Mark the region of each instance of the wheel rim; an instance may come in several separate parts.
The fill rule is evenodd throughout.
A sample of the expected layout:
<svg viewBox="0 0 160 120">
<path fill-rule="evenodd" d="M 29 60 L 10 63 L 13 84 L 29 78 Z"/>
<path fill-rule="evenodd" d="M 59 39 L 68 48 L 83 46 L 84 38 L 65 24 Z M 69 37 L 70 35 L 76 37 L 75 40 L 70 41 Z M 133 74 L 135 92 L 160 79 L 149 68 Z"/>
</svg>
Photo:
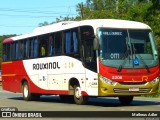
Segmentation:
<svg viewBox="0 0 160 120">
<path fill-rule="evenodd" d="M 75 92 L 75 96 L 77 99 L 81 99 L 79 98 L 82 96 L 80 87 L 76 87 Z"/>
<path fill-rule="evenodd" d="M 23 93 L 24 91 L 24 96 L 27 97 L 28 95 L 28 86 L 26 84 L 24 87 Z"/>
</svg>

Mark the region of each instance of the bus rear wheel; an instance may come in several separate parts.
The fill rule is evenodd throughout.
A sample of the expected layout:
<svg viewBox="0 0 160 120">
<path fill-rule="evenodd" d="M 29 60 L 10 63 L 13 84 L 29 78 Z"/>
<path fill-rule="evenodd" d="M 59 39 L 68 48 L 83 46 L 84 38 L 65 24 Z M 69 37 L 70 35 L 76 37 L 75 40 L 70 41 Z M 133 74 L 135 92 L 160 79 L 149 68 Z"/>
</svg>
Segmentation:
<svg viewBox="0 0 160 120">
<path fill-rule="evenodd" d="M 27 101 L 35 100 L 39 100 L 40 96 L 41 95 L 35 94 L 30 93 L 29 86 L 27 81 L 25 81 L 22 86 L 23 96 L 24 100 Z"/>
<path fill-rule="evenodd" d="M 134 97 L 132 96 L 121 96 L 120 98 L 119 96 L 119 101 L 120 101 L 122 105 L 130 105 L 132 102 Z"/>
<path fill-rule="evenodd" d="M 88 97 L 87 96 L 83 96 L 81 93 L 81 91 L 80 86 L 76 85 L 74 87 L 74 99 L 75 103 L 79 105 L 83 105 L 87 103 L 88 99 Z"/>
</svg>

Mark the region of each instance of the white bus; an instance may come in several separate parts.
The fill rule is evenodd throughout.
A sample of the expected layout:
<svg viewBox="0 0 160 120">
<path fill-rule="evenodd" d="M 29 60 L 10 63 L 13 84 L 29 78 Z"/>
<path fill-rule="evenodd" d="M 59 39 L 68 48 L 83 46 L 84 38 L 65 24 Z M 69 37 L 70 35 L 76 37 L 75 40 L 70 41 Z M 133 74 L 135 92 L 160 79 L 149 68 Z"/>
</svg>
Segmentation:
<svg viewBox="0 0 160 120">
<path fill-rule="evenodd" d="M 154 94 L 158 92 L 159 81 L 158 77 L 159 71 L 158 55 L 152 31 L 150 27 L 143 23 L 123 20 L 105 19 L 94 19 L 96 20 L 73 21 L 68 21 L 37 28 L 31 33 L 18 36 L 6 39 L 3 42 L 2 84 L 4 90 L 15 92 L 22 92 L 23 94 L 24 100 L 36 100 L 42 95 L 60 95 L 61 100 L 69 100 L 74 99 L 76 104 L 86 104 L 88 96 L 107 97 L 105 96 L 119 97 L 120 102 L 123 104 L 130 104 L 132 101 L 134 96 L 149 94 Z"/>
</svg>

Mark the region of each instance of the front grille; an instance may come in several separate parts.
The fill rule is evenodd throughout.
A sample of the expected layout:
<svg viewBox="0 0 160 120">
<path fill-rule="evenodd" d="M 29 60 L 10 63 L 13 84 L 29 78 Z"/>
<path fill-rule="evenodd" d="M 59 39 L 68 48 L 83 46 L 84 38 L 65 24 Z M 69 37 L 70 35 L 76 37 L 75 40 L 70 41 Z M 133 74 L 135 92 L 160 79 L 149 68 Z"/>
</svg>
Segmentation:
<svg viewBox="0 0 160 120">
<path fill-rule="evenodd" d="M 147 83 L 145 82 L 120 82 L 121 85 L 145 85 Z"/>
<path fill-rule="evenodd" d="M 129 89 L 127 89 L 115 88 L 114 91 L 116 93 L 149 93 L 151 90 L 151 88 L 139 88 L 139 91 L 129 91 Z"/>
</svg>

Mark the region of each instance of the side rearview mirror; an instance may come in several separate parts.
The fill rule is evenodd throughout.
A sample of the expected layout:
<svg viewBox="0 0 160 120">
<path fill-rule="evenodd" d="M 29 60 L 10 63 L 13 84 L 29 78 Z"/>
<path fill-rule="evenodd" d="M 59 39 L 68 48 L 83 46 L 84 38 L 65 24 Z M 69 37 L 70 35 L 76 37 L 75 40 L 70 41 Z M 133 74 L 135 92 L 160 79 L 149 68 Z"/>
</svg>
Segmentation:
<svg viewBox="0 0 160 120">
<path fill-rule="evenodd" d="M 95 37 L 93 41 L 93 48 L 94 50 L 98 50 L 99 48 L 99 42 L 97 38 Z"/>
</svg>

